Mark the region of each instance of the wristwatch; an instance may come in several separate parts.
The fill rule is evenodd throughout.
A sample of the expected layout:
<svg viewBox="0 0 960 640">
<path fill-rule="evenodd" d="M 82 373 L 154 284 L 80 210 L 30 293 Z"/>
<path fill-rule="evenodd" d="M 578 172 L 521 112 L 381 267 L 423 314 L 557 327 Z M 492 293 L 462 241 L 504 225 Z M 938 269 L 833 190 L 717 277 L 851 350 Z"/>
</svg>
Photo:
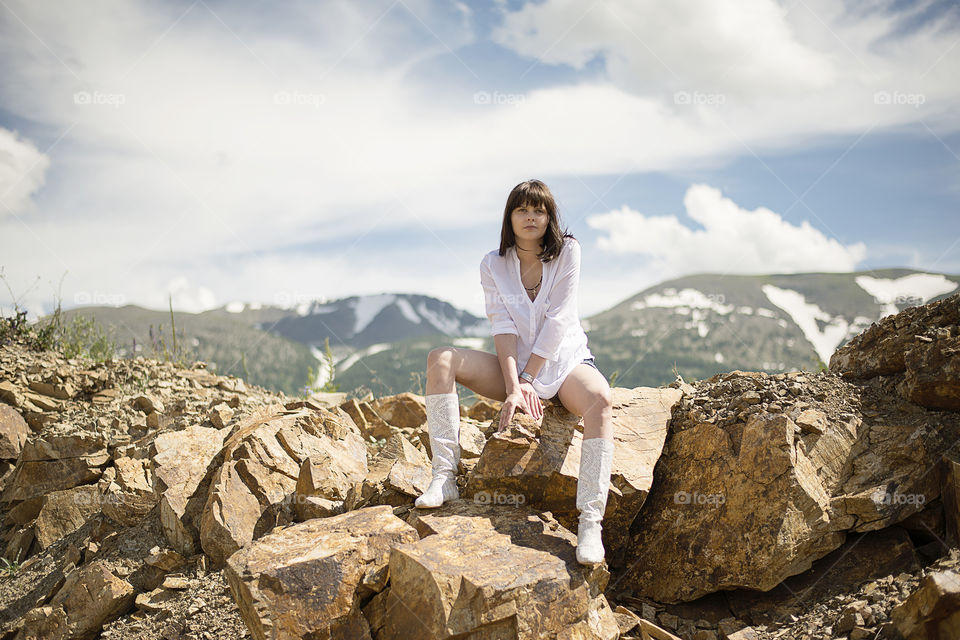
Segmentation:
<svg viewBox="0 0 960 640">
<path fill-rule="evenodd" d="M 519 374 L 519 378 L 528 382 L 532 384 L 534 380 L 534 377 L 529 373 L 525 371 L 524 371 Z"/>
</svg>

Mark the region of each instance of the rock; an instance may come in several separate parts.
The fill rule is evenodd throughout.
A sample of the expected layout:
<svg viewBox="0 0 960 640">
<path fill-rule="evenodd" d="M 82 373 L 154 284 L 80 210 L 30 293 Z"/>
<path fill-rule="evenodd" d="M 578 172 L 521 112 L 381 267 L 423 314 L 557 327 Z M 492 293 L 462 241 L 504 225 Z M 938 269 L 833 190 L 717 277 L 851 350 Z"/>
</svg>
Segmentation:
<svg viewBox="0 0 960 640">
<path fill-rule="evenodd" d="M 372 409 L 382 419 L 389 424 L 399 428 L 412 429 L 419 428 L 426 420 L 425 397 L 406 392 L 395 395 L 387 396 L 374 400 L 371 404 Z"/>
<path fill-rule="evenodd" d="M 614 609 L 614 614 L 621 635 L 625 634 L 632 630 L 640 624 L 640 617 L 625 607 L 619 606 Z"/>
<path fill-rule="evenodd" d="M 297 521 L 302 521 L 317 517 L 326 517 L 343 512 L 352 488 L 363 481 L 368 472 L 365 444 L 359 434 L 351 431 L 338 441 L 323 434 L 314 446 L 316 452 L 309 455 L 300 466 L 295 489 L 295 513 Z"/>
<path fill-rule="evenodd" d="M 512 428 L 488 439 L 478 462 L 468 477 L 464 497 L 497 503 L 500 497 L 552 513 L 560 523 L 576 532 L 579 514 L 576 508 L 576 495 L 582 434 L 576 427 L 580 419 L 567 411 L 558 401 L 544 402 L 544 414 L 540 425 L 526 414 L 516 412 Z M 615 446 L 610 485 L 602 532 L 608 558 L 622 549 L 629 525 L 643 505 L 653 480 L 653 469 L 664 443 L 672 408 L 683 394 L 680 390 L 642 387 L 629 389 L 614 387 L 613 392 L 613 425 Z"/>
<path fill-rule="evenodd" d="M 97 481 L 102 472 L 102 468 L 110 459 L 103 435 L 84 431 L 52 428 L 40 435 L 33 436 L 24 444 L 12 477 L 8 482 L 3 495 L 3 501 L 27 500 L 47 493 Z"/>
<path fill-rule="evenodd" d="M 159 547 L 155 547 L 144 561 L 148 565 L 156 568 L 162 571 L 170 571 L 178 568 L 182 566 L 186 563 L 186 559 L 176 551 L 168 549 L 161 550 Z"/>
<path fill-rule="evenodd" d="M 34 525 L 34 532 L 40 548 L 45 549 L 61 538 L 78 529 L 94 514 L 100 511 L 100 497 L 97 485 L 83 485 L 60 491 L 53 491 L 44 496 L 43 503 Z"/>
<path fill-rule="evenodd" d="M 383 590 L 387 583 L 387 567 L 392 547 L 418 540 L 416 531 L 394 515 L 389 506 L 376 506 L 321 519 L 313 519 L 276 530 L 247 545 L 229 558 L 223 571 L 244 619 L 254 638 L 369 638 L 367 622 L 357 605 Z"/>
<path fill-rule="evenodd" d="M 456 499 L 437 509 L 411 511 L 408 520 L 422 536 L 422 540 L 393 546 L 389 564 L 390 585 L 385 605 L 389 613 L 377 637 L 383 639 L 472 637 L 523 638 L 618 638 L 620 630 L 602 592 L 610 576 L 602 566 L 589 571 L 575 561 L 576 536 L 559 525 L 549 514 L 539 513 L 524 506 L 501 508 Z"/>
<path fill-rule="evenodd" d="M 115 522 L 124 526 L 134 526 L 151 511 L 158 501 L 158 496 L 154 490 L 150 460 L 124 456 L 114 460 L 115 475 L 102 491 L 102 495 L 99 497 L 102 511 Z"/>
<path fill-rule="evenodd" d="M 37 381 L 29 383 L 29 388 L 36 392 L 49 397 L 60 399 L 70 399 L 76 396 L 77 392 L 76 388 L 68 382 L 64 383 L 53 383 Z"/>
<path fill-rule="evenodd" d="M 364 468 L 366 456 L 359 434 L 353 424 L 339 415 L 324 409 L 302 409 L 260 416 L 239 425 L 224 442 L 223 450 L 220 455 L 224 462 L 214 475 L 200 521 L 200 534 L 202 549 L 218 567 L 236 550 L 278 525 L 294 522 L 297 518 L 295 506 L 298 482 L 303 464 L 310 457 L 350 455 L 355 458 L 354 462 L 345 462 L 327 476 L 334 485 L 344 470 Z M 305 481 L 303 489 L 309 489 Z"/>
<path fill-rule="evenodd" d="M 796 424 L 800 427 L 803 432 L 821 434 L 825 432 L 827 427 L 827 417 L 824 412 L 814 409 L 806 409 L 799 414 L 795 420 Z"/>
<path fill-rule="evenodd" d="M 927 408 L 956 410 L 960 409 L 960 334 L 953 337 L 935 340 L 931 343 L 919 343 L 904 355 L 906 374 L 899 387 L 901 394 L 909 400 Z"/>
<path fill-rule="evenodd" d="M 432 478 L 430 463 L 425 454 L 415 447 L 400 434 L 394 434 L 387 442 L 383 449 L 372 461 L 367 474 L 347 501 L 346 507 L 350 509 L 380 504 L 395 506 L 411 503 L 427 489 Z"/>
<path fill-rule="evenodd" d="M 195 425 L 181 431 L 159 433 L 153 443 L 150 456 L 154 490 L 159 502 L 161 523 L 165 536 L 172 547 L 184 555 L 193 555 L 199 551 L 199 517 L 206 498 L 206 487 L 200 485 L 209 472 L 208 468 L 222 448 L 225 434 L 219 430 Z"/>
<path fill-rule="evenodd" d="M 641 619 L 640 624 L 640 628 L 645 638 L 651 638 L 657 640 L 680 640 L 677 636 L 649 621 Z"/>
<path fill-rule="evenodd" d="M 170 609 L 170 601 L 177 596 L 176 592 L 162 587 L 158 587 L 150 591 L 136 595 L 135 602 L 135 606 L 142 611 L 149 613 L 155 613 Z"/>
<path fill-rule="evenodd" d="M 24 444 L 31 433 L 31 429 L 19 412 L 9 405 L 0 402 L 0 459 L 16 460 L 19 456 Z"/>
<path fill-rule="evenodd" d="M 66 578 L 63 584 L 47 605 L 30 610 L 24 617 L 23 628 L 26 636 L 54 640 L 95 637 L 105 622 L 125 613 L 134 602 L 135 592 L 133 587 L 126 581 L 111 573 L 103 561 L 95 560 L 88 565 L 74 570 Z"/>
<path fill-rule="evenodd" d="M 234 415 L 234 411 L 225 403 L 219 403 L 210 410 L 209 415 L 212 424 L 218 429 L 223 429 L 230 421 Z"/>
<path fill-rule="evenodd" d="M 801 411 L 820 411 L 828 418 L 811 420 L 824 426 L 824 433 L 801 431 L 785 413 L 719 414 L 710 422 L 692 422 L 684 411 L 676 411 L 670 435 L 656 469 L 660 480 L 631 528 L 631 539 L 625 550 L 627 561 L 613 565 L 627 567 L 620 586 L 663 603 L 688 601 L 721 589 L 746 588 L 767 591 L 788 577 L 809 569 L 813 561 L 842 545 L 847 531 L 863 532 L 883 528 L 917 513 L 940 495 L 939 476 L 934 472 L 941 453 L 960 438 L 960 421 L 955 413 L 934 417 L 888 393 L 882 381 L 869 382 L 860 387 L 826 375 L 806 383 L 829 400 L 805 402 Z M 716 378 L 698 383 L 705 397 L 716 397 L 719 404 L 757 382 L 733 378 L 726 383 Z M 860 401 L 876 413 L 867 421 L 838 407 Z"/>
<path fill-rule="evenodd" d="M 490 399 L 480 398 L 470 408 L 467 413 L 467 417 L 479 421 L 490 421 L 498 416 L 502 408 L 502 403 Z"/>
<path fill-rule="evenodd" d="M 147 414 L 154 412 L 162 415 L 165 411 L 164 405 L 160 399 L 152 395 L 146 394 L 138 396 L 131 401 L 133 406 L 141 410 Z"/>
<path fill-rule="evenodd" d="M 941 462 L 943 470 L 943 484 L 942 501 L 946 528 L 948 540 L 955 545 L 960 545 L 960 463 L 944 456 Z"/>
<path fill-rule="evenodd" d="M 364 440 L 379 440 L 389 438 L 392 434 L 389 424 L 375 412 L 369 403 L 359 401 L 353 397 L 340 405 L 340 409 L 347 413 L 359 429 Z"/>
<path fill-rule="evenodd" d="M 929 638 L 960 638 L 960 573 L 954 570 L 932 572 L 923 577 L 916 591 L 909 596 L 906 601 L 894 608 L 891 614 L 892 621 L 907 640 L 925 640 Z"/>
</svg>

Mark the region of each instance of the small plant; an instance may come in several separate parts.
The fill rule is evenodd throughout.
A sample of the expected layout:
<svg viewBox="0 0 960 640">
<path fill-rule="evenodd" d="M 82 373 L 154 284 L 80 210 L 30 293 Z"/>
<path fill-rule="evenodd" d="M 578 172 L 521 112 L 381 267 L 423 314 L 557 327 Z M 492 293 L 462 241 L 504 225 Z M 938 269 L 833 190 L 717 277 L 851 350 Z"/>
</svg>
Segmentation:
<svg viewBox="0 0 960 640">
<path fill-rule="evenodd" d="M 319 389 L 320 392 L 331 393 L 339 391 L 340 385 L 334 383 L 336 371 L 335 360 L 329 345 L 329 337 L 326 337 L 324 342 L 325 348 L 324 361 L 326 370 L 329 372 L 329 377 Z M 317 390 L 316 386 L 319 375 L 319 368 L 315 371 L 312 366 L 308 366 L 307 375 L 307 381 L 305 385 L 301 390 L 303 397 L 307 397 L 313 392 Z"/>
<path fill-rule="evenodd" d="M 21 550 L 18 549 L 16 557 L 13 562 L 10 561 L 6 558 L 0 558 L 0 573 L 6 578 L 11 578 L 17 575 L 23 563 L 19 562 Z"/>
<path fill-rule="evenodd" d="M 178 340 L 172 304 L 172 296 L 169 296 L 169 303 L 172 333 L 172 348 L 167 346 L 162 323 L 155 330 L 152 323 L 149 327 L 149 335 L 154 358 L 175 363 L 179 367 L 187 368 L 191 365 L 193 358 L 191 353 L 183 347 L 184 333 L 182 329 Z"/>
<path fill-rule="evenodd" d="M 620 373 L 619 369 L 613 372 L 610 377 L 608 383 L 611 388 L 615 386 L 615 383 Z"/>
</svg>

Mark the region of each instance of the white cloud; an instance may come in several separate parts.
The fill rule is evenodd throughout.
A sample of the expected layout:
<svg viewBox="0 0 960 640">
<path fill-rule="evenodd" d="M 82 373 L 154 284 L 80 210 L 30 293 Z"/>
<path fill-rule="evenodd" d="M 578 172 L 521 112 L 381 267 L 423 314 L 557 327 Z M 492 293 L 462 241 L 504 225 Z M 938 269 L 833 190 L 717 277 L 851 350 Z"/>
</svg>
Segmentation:
<svg viewBox="0 0 960 640">
<path fill-rule="evenodd" d="M 716 271 L 730 273 L 784 273 L 804 271 L 851 271 L 864 257 L 866 249 L 863 243 L 844 245 L 815 228 L 805 220 L 798 226 L 785 221 L 780 215 L 764 207 L 748 211 L 722 195 L 719 189 L 699 184 L 689 187 L 684 198 L 684 206 L 689 217 L 702 225 L 704 229 L 692 229 L 684 225 L 677 216 L 648 216 L 624 206 L 617 210 L 588 217 L 588 225 L 607 234 L 598 240 L 598 246 L 602 249 L 621 254 L 638 254 L 649 257 L 654 267 L 666 275 Z"/>
<path fill-rule="evenodd" d="M 31 203 L 31 197 L 43 186 L 46 172 L 50 164 L 50 158 L 38 150 L 31 141 L 22 139 L 16 133 L 0 127 L 0 219 L 10 215 L 25 212 Z"/>
<path fill-rule="evenodd" d="M 7 0 L 17 17 L 0 21 L 0 105 L 54 140 L 69 131 L 50 152 L 57 179 L 44 184 L 41 166 L 24 181 L 16 207 L 25 207 L 42 184 L 43 216 L 31 216 L 28 227 L 0 214 L 1 261 L 20 289 L 38 275 L 57 280 L 65 271 L 73 290 L 114 292 L 140 304 L 156 299 L 181 272 L 214 293 L 218 304 L 232 299 L 269 301 L 277 282 L 300 282 L 302 261 L 321 268 L 328 297 L 389 290 L 419 291 L 457 302 L 452 294 L 476 276 L 474 262 L 453 273 L 432 265 L 397 269 L 397 256 L 369 252 L 347 269 L 321 255 L 312 262 L 287 257 L 288 245 L 339 239 L 346 248 L 376 231 L 395 229 L 414 239 L 405 260 L 416 263 L 426 251 L 441 251 L 434 233 L 489 227 L 489 238 L 463 238 L 468 252 L 496 246 L 500 213 L 509 188 L 530 175 L 549 177 L 678 170 L 767 149 L 803 147 L 813 139 L 924 120 L 936 132 L 956 125 L 959 114 L 955 31 L 929 29 L 881 43 L 892 22 L 880 12 L 852 19 L 825 3 L 809 0 L 786 7 L 754 0 L 748 5 L 625 2 L 575 6 L 549 0 L 508 15 L 502 42 L 552 63 L 580 66 L 596 52 L 604 56 L 605 76 L 527 90 L 517 104 L 477 105 L 472 92 L 495 89 L 463 50 L 476 41 L 464 8 L 426 0 L 284 4 L 265 18 L 253 4 L 43 3 Z M 585 284 L 596 267 L 597 284 L 584 291 L 597 311 L 639 277 L 610 281 L 607 264 L 585 262 Z M 249 256 L 248 265 L 271 264 L 271 281 L 250 269 L 252 287 L 222 266 L 238 253 Z M 923 106 L 874 103 L 878 90 L 925 95 Z M 850 261 L 850 249 L 823 242 L 819 253 Z M 698 104 L 696 91 L 722 94 L 723 104 Z M 811 252 L 817 231 L 800 226 L 797 236 Z M 650 220 L 664 234 L 683 234 L 674 224 Z M 202 304 L 208 298 L 199 290 L 185 296 L 186 304 Z M 688 91 L 692 104 L 674 103 L 675 91 Z M 475 314 L 483 308 L 461 299 Z"/>
</svg>

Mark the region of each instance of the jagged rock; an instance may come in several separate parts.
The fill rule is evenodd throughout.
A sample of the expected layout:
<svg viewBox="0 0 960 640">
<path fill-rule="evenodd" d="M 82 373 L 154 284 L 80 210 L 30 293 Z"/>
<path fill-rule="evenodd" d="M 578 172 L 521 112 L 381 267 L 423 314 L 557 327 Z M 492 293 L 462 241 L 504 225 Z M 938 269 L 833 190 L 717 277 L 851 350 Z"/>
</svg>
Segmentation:
<svg viewBox="0 0 960 640">
<path fill-rule="evenodd" d="M 134 398 L 131 402 L 133 406 L 148 414 L 154 412 L 161 414 L 165 413 L 165 408 L 161 400 L 156 396 L 148 394 L 144 394 Z"/>
<path fill-rule="evenodd" d="M 905 602 L 893 609 L 891 618 L 897 628 L 907 640 L 925 640 L 929 638 L 960 638 L 960 574 L 955 570 L 933 571 L 922 578 L 918 588 Z"/>
<path fill-rule="evenodd" d="M 399 428 L 412 429 L 420 427 L 426 420 L 425 400 L 423 396 L 407 392 L 375 399 L 370 405 L 376 414 L 389 424 Z"/>
<path fill-rule="evenodd" d="M 199 516 L 207 496 L 201 484 L 208 472 L 208 467 L 222 448 L 225 433 L 208 427 L 194 426 L 182 431 L 159 433 L 151 447 L 151 469 L 155 493 L 159 502 L 160 517 L 165 536 L 174 549 L 185 555 L 192 555 L 199 550 Z"/>
<path fill-rule="evenodd" d="M 347 413 L 360 431 L 364 440 L 379 440 L 389 438 L 393 433 L 388 423 L 366 402 L 352 398 L 340 405 L 340 409 Z"/>
<path fill-rule="evenodd" d="M 677 411 L 663 455 L 657 465 L 658 484 L 631 529 L 632 538 L 622 558 L 615 558 L 614 566 L 627 568 L 621 585 L 660 602 L 682 602 L 722 589 L 742 588 L 769 590 L 789 576 L 805 571 L 813 561 L 842 545 L 847 531 L 872 531 L 906 519 L 939 496 L 937 465 L 941 453 L 960 437 L 960 422 L 956 415 L 937 416 L 934 430 L 927 412 L 890 394 L 883 379 L 855 386 L 827 373 L 802 382 L 804 394 L 787 413 L 768 411 L 760 403 L 752 414 L 740 407 L 725 414 L 708 412 L 713 398 L 722 407 L 725 399 L 740 396 L 743 386 L 755 386 L 762 396 L 780 397 L 788 378 L 748 377 L 732 373 L 701 381 L 690 411 Z M 823 413 L 824 432 L 803 431 L 790 418 L 812 408 Z M 862 420 L 855 408 L 861 403 L 870 410 Z"/>
<path fill-rule="evenodd" d="M 930 408 L 960 410 L 960 327 L 956 327 L 954 336 L 935 339 L 932 343 L 920 343 L 905 354 L 906 374 L 899 387 L 901 394 L 906 398 L 922 406 Z"/>
<path fill-rule="evenodd" d="M 362 506 L 385 504 L 395 506 L 412 502 L 427 489 L 432 478 L 430 463 L 425 454 L 399 434 L 395 434 L 387 442 L 383 449 L 371 462 L 368 472 L 359 485 L 355 485 L 345 507 L 350 509 Z"/>
<path fill-rule="evenodd" d="M 336 440 L 322 433 L 314 445 L 315 453 L 311 453 L 301 464 L 295 487 L 295 511 L 297 520 L 302 521 L 317 517 L 327 517 L 345 511 L 345 503 L 352 488 L 355 484 L 363 482 L 368 470 L 365 444 L 359 434 L 351 430 L 346 432 L 342 438 Z"/>
<path fill-rule="evenodd" d="M 215 428 L 222 429 L 230 422 L 234 415 L 234 411 L 225 403 L 219 403 L 210 410 L 209 416 L 211 421 Z"/>
<path fill-rule="evenodd" d="M 558 401 L 544 402 L 544 414 L 540 425 L 521 411 L 515 414 L 512 428 L 488 439 L 479 460 L 467 479 L 465 496 L 495 504 L 502 503 L 501 498 L 549 511 L 568 529 L 576 532 L 579 514 L 576 508 L 576 495 L 582 434 L 577 428 L 579 418 L 568 412 Z M 603 529 L 604 546 L 608 550 L 622 546 L 629 526 L 641 508 L 653 481 L 653 470 L 664 443 L 672 408 L 683 394 L 679 389 L 641 387 L 630 389 L 616 387 L 612 389 L 615 450 Z"/>
<path fill-rule="evenodd" d="M 102 490 L 99 499 L 102 511 L 115 522 L 124 526 L 133 526 L 151 511 L 158 501 L 158 497 L 154 490 L 150 460 L 124 456 L 114 459 L 114 475 Z"/>
<path fill-rule="evenodd" d="M 46 396 L 59 399 L 71 399 L 77 395 L 77 389 L 69 382 L 54 383 L 39 381 L 29 383 L 29 389 Z"/>
<path fill-rule="evenodd" d="M 903 397 L 925 407 L 941 409 L 960 409 L 960 293 L 935 302 L 910 308 L 882 319 L 838 349 L 830 359 L 830 370 L 839 373 L 847 378 L 866 379 L 881 375 L 906 373 L 898 388 Z"/>
<path fill-rule="evenodd" d="M 186 559 L 180 554 L 174 550 L 166 549 L 161 550 L 159 547 L 155 547 L 151 550 L 151 554 L 144 560 L 145 564 L 156 568 L 162 571 L 170 571 L 178 568 L 186 563 Z"/>
<path fill-rule="evenodd" d="M 399 544 L 417 541 L 418 535 L 412 527 L 395 516 L 389 506 L 376 506 L 321 519 L 313 519 L 276 530 L 247 545 L 228 558 L 224 572 L 241 613 L 254 638 L 261 640 L 268 638 L 370 638 L 367 622 L 359 609 L 358 603 L 383 590 L 388 580 L 387 566 L 391 548 Z"/>
<path fill-rule="evenodd" d="M 322 409 L 318 411 L 304 408 L 297 410 L 287 410 L 247 422 L 237 427 L 225 441 L 221 456 L 224 462 L 214 475 L 200 521 L 201 547 L 217 567 L 239 548 L 278 525 L 296 521 L 296 491 L 302 465 L 311 456 L 350 454 L 365 462 L 365 453 L 360 457 L 360 437 L 353 423 L 341 415 Z M 354 440 L 345 444 L 335 445 L 331 440 Z"/>
<path fill-rule="evenodd" d="M 2 500 L 6 502 L 24 500 L 43 495 L 51 491 L 67 489 L 78 485 L 96 482 L 102 472 L 102 467 L 110 461 L 104 437 L 100 434 L 77 430 L 69 431 L 65 429 L 51 430 L 41 435 L 32 436 L 24 444 L 12 478 L 8 481 Z"/>
<path fill-rule="evenodd" d="M 489 637 L 526 639 L 567 638 L 619 638 L 618 624 L 602 592 L 610 575 L 602 566 L 589 571 L 575 561 L 576 536 L 559 525 L 549 514 L 538 513 L 525 507 L 497 507 L 478 505 L 463 499 L 446 503 L 438 509 L 410 511 L 409 521 L 423 537 L 419 541 L 393 546 L 389 566 L 390 585 L 384 604 L 388 612 L 377 637 L 383 640 L 417 638 Z"/>
<path fill-rule="evenodd" d="M 99 491 L 97 485 L 83 485 L 60 491 L 53 491 L 45 495 L 33 528 L 36 539 L 41 549 L 46 548 L 61 538 L 81 527 L 88 518 L 100 510 Z"/>
<path fill-rule="evenodd" d="M 485 398 L 481 398 L 471 406 L 467 413 L 467 417 L 479 421 L 488 421 L 492 420 L 498 416 L 502 408 L 502 403 Z"/>
<path fill-rule="evenodd" d="M 26 441 L 31 432 L 29 425 L 15 409 L 9 405 L 0 403 L 0 459 L 16 460 L 19 456 Z"/>
<path fill-rule="evenodd" d="M 63 585 L 47 605 L 30 610 L 24 617 L 23 628 L 18 638 L 36 638 L 45 640 L 90 639 L 96 636 L 105 622 L 127 611 L 134 601 L 135 591 L 129 583 L 113 574 L 103 561 L 95 560 L 88 565 L 74 570 L 67 575 Z"/>
</svg>

